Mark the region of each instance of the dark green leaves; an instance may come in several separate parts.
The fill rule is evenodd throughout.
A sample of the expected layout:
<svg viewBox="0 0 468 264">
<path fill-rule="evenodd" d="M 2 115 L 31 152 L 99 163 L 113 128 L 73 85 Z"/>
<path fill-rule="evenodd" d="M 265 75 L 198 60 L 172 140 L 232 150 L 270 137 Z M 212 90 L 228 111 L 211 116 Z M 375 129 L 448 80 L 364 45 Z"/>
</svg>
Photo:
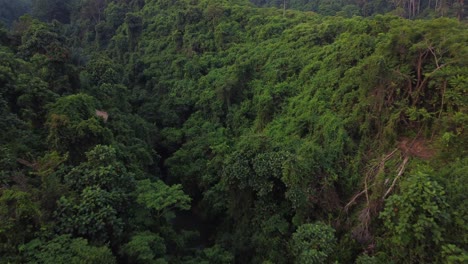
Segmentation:
<svg viewBox="0 0 468 264">
<path fill-rule="evenodd" d="M 39 263 L 44 264 L 48 263 L 67 264 L 90 264 L 97 263 L 110 264 L 115 263 L 115 258 L 109 248 L 105 246 L 101 246 L 101 247 L 90 245 L 86 239 L 80 238 L 73 238 L 69 235 L 61 235 L 63 236 L 58 236 L 49 241 L 45 241 L 38 239 L 33 240 L 27 244 L 21 247 L 21 251 L 25 255 L 27 260 L 25 263 Z"/>
<path fill-rule="evenodd" d="M 305 263 L 309 264 L 320 263 L 328 263 L 327 259 L 331 258 L 336 246 L 336 239 L 334 236 L 334 229 L 323 223 L 319 222 L 314 224 L 305 224 L 300 226 L 292 236 L 292 244 L 291 244 L 293 253 L 296 258 L 294 263 Z"/>
</svg>

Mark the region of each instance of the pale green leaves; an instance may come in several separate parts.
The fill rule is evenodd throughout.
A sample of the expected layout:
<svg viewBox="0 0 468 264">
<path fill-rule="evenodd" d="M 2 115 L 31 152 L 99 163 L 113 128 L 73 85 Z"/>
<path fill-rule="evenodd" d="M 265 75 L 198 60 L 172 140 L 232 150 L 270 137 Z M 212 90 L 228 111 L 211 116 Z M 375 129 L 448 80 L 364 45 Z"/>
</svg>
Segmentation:
<svg viewBox="0 0 468 264">
<path fill-rule="evenodd" d="M 138 182 L 137 187 L 137 202 L 142 205 L 151 210 L 154 210 L 158 218 L 164 215 L 171 210 L 174 209 L 188 210 L 190 207 L 191 198 L 182 191 L 182 186 L 178 184 L 171 186 L 166 185 L 165 183 L 161 181 L 152 182 L 147 179 Z"/>
</svg>

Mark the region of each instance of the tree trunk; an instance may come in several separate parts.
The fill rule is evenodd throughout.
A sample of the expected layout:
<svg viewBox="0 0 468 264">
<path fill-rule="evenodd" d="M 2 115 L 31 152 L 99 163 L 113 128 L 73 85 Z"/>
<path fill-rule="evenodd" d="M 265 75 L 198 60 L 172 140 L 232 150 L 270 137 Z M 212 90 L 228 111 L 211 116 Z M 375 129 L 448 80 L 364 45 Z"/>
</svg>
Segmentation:
<svg viewBox="0 0 468 264">
<path fill-rule="evenodd" d="M 283 17 L 285 17 L 286 9 L 286 0 L 283 0 Z"/>
</svg>

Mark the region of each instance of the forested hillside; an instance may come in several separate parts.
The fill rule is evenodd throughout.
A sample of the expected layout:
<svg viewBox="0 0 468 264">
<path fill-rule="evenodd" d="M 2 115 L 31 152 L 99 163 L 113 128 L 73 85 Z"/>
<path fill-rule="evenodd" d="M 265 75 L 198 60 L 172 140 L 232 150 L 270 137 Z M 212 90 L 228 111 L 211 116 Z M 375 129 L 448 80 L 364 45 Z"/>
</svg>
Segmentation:
<svg viewBox="0 0 468 264">
<path fill-rule="evenodd" d="M 419 0 L 342 0 L 338 1 L 328 0 L 251 0 L 251 2 L 259 6 L 274 7 L 285 9 L 294 9 L 306 11 L 313 11 L 325 15 L 334 15 L 351 17 L 356 15 L 365 16 L 371 16 L 377 14 L 389 13 L 407 18 L 431 18 L 449 16 L 458 18 L 460 20 L 466 18 L 466 9 L 464 0 L 445 0 L 443 1 Z"/>
<path fill-rule="evenodd" d="M 468 29 L 463 13 L 456 13 L 457 4 L 464 8 L 463 1 L 418 2 L 417 9 L 407 9 L 407 2 L 368 1 L 363 4 L 343 1 L 332 13 L 323 12 L 310 1 L 186 0 L 120 0 L 54 1 L 36 0 L 18 13 L 31 12 L 14 21 L 15 14 L 0 17 L 8 26 L 0 27 L 0 202 L 0 263 L 396 263 L 466 263 L 468 259 L 468 166 L 466 125 L 468 121 Z M 365 14 L 365 5 L 382 6 Z M 275 6 L 280 8 L 259 7 L 253 4 Z"/>
</svg>

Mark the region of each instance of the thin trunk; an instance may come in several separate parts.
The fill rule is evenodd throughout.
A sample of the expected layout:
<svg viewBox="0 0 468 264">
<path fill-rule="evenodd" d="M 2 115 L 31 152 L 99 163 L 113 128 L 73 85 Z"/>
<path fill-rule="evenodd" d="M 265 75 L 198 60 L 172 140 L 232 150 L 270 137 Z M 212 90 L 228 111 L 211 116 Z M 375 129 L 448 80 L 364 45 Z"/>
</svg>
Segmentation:
<svg viewBox="0 0 468 264">
<path fill-rule="evenodd" d="M 445 101 L 445 96 L 447 85 L 447 80 L 444 80 L 442 88 L 443 88 L 442 91 L 441 105 L 439 113 L 438 119 L 440 119 L 443 112 L 444 105 Z"/>
<path fill-rule="evenodd" d="M 458 20 L 461 21 L 463 19 L 464 15 L 464 0 L 458 0 L 459 7 L 458 7 L 459 9 L 457 13 Z"/>
<path fill-rule="evenodd" d="M 420 12 L 420 10 L 421 0 L 418 0 L 417 7 L 417 14 L 421 13 Z"/>
<path fill-rule="evenodd" d="M 285 17 L 286 9 L 286 0 L 283 0 L 283 17 Z"/>
</svg>

